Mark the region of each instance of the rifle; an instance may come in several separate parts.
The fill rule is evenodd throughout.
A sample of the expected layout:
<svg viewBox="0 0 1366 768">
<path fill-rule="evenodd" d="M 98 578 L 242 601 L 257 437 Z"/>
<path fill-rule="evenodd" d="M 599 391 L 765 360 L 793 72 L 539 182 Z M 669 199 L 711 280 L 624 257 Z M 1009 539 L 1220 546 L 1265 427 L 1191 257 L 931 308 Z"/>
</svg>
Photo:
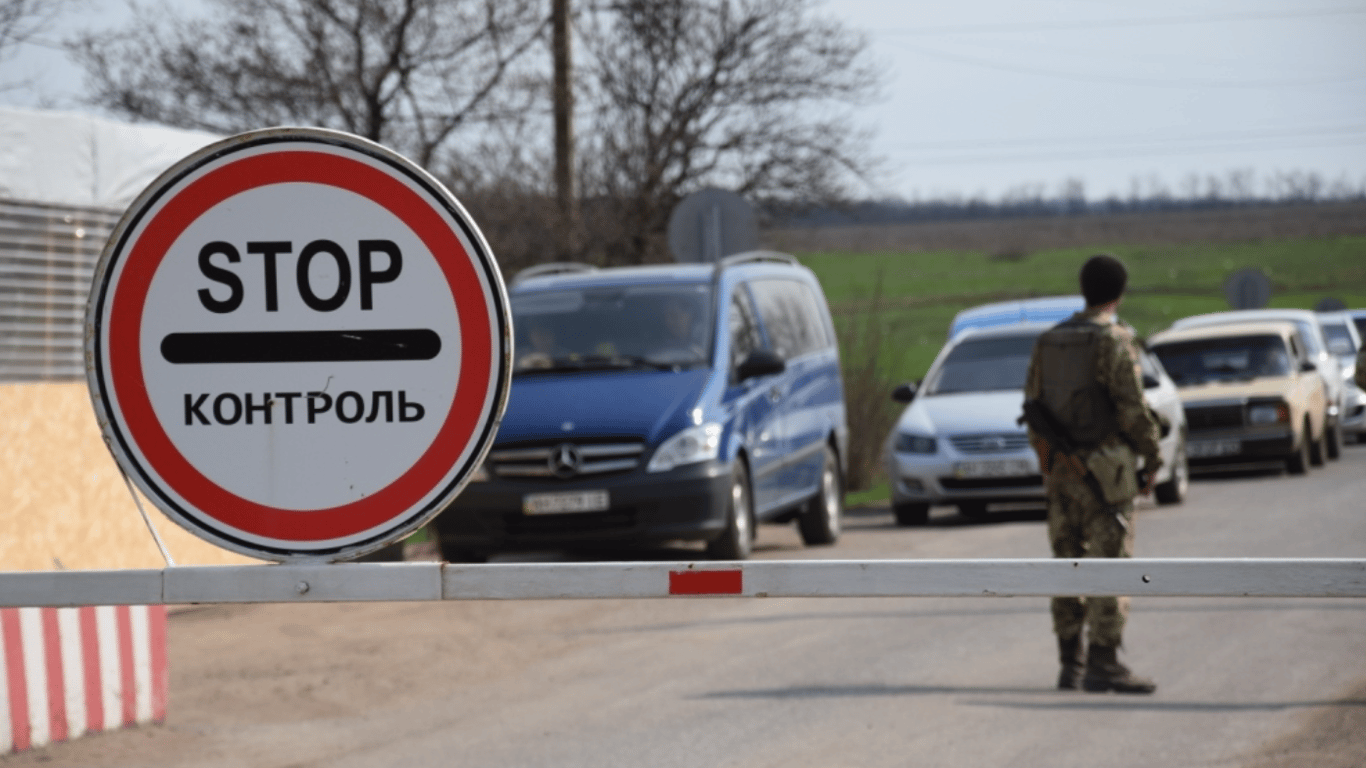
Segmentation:
<svg viewBox="0 0 1366 768">
<path fill-rule="evenodd" d="M 1025 400 L 1023 407 L 1023 415 L 1017 420 L 1017 424 L 1024 424 L 1049 445 L 1050 457 L 1058 457 L 1078 474 L 1104 506 L 1110 506 L 1098 479 L 1079 457 L 1080 450 L 1073 442 L 1065 429 L 1047 407 L 1039 400 Z"/>
</svg>

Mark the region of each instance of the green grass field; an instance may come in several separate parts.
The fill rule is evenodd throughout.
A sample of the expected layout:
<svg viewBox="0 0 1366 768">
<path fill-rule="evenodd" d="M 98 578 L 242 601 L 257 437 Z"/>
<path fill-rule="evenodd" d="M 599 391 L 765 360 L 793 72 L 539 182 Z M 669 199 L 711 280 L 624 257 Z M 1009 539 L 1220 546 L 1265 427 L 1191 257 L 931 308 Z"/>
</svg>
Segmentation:
<svg viewBox="0 0 1366 768">
<path fill-rule="evenodd" d="M 884 330 L 882 354 L 901 380 L 920 379 L 943 344 L 951 318 L 962 309 L 998 300 L 1077 293 L 1076 274 L 1084 259 L 1101 249 L 1061 249 L 1034 252 L 1016 261 L 999 259 L 982 252 L 894 253 L 865 254 L 836 252 L 800 254 L 798 258 L 819 276 L 840 328 L 863 314 L 877 298 Z M 1117 245 L 1102 249 L 1121 258 L 1130 269 L 1130 288 L 1119 315 L 1145 336 L 1168 326 L 1174 320 L 1189 315 L 1229 309 L 1222 286 L 1228 274 L 1245 267 L 1261 268 L 1272 280 L 1274 292 L 1269 306 L 1311 308 L 1325 297 L 1336 297 L 1350 307 L 1366 307 L 1366 236 L 1255 242 L 1242 244 L 1152 246 L 1132 247 Z"/>
</svg>

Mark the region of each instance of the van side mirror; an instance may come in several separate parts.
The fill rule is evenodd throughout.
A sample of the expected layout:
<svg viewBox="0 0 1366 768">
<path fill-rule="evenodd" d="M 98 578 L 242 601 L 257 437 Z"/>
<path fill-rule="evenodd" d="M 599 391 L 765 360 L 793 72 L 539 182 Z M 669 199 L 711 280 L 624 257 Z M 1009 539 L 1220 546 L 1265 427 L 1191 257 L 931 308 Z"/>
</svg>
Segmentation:
<svg viewBox="0 0 1366 768">
<path fill-rule="evenodd" d="M 891 396 L 893 400 L 899 403 L 908 404 L 913 400 L 917 392 L 917 386 L 913 383 L 904 383 L 897 386 L 893 391 Z"/>
<path fill-rule="evenodd" d="M 1306 360 L 1301 364 L 1300 369 L 1301 372 L 1313 372 L 1317 370 L 1317 366 L 1314 362 Z"/>
<path fill-rule="evenodd" d="M 769 375 L 780 373 L 785 370 L 785 363 L 781 357 L 769 350 L 758 349 L 751 352 L 739 365 L 737 369 L 737 376 L 739 381 L 743 381 L 753 377 Z"/>
<path fill-rule="evenodd" d="M 1146 373 L 1142 375 L 1142 384 L 1145 389 L 1152 389 L 1160 386 L 1160 382 L 1156 377 Z"/>
</svg>

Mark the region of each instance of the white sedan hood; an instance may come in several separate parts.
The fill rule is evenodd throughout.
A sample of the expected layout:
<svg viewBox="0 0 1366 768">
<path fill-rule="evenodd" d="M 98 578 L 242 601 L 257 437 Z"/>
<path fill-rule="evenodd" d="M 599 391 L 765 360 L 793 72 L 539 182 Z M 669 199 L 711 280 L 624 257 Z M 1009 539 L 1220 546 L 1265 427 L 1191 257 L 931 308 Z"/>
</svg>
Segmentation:
<svg viewBox="0 0 1366 768">
<path fill-rule="evenodd" d="M 898 423 L 898 430 L 929 436 L 990 432 L 1022 432 L 1025 428 L 1015 422 L 1022 415 L 1024 395 L 1021 390 L 963 393 L 917 397 L 901 416 Z"/>
</svg>

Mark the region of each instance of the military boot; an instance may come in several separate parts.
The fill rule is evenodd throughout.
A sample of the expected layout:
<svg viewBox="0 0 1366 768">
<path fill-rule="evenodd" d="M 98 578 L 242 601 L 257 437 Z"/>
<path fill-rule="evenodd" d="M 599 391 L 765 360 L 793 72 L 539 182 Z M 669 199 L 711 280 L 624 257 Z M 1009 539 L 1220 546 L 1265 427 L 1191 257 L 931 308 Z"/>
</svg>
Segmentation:
<svg viewBox="0 0 1366 768">
<path fill-rule="evenodd" d="M 1136 676 L 1117 659 L 1117 648 L 1091 643 L 1088 650 L 1083 686 L 1087 692 L 1108 692 L 1146 694 L 1152 693 L 1156 688 L 1156 684 L 1152 680 Z"/>
<path fill-rule="evenodd" d="M 1085 658 L 1081 635 L 1068 639 L 1058 638 L 1059 653 L 1061 666 L 1057 687 L 1062 690 L 1077 690 L 1081 687 L 1085 670 Z"/>
</svg>

